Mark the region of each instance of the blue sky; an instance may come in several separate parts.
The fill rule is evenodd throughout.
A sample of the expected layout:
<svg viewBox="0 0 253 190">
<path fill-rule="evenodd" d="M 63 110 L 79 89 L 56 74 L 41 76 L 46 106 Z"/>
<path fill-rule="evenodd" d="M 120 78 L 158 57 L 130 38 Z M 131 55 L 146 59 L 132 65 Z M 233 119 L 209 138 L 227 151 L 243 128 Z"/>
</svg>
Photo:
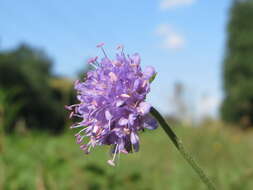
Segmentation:
<svg viewBox="0 0 253 190">
<path fill-rule="evenodd" d="M 172 110 L 169 100 L 172 93 L 173 84 L 177 81 L 184 83 L 187 88 L 187 95 L 194 105 L 192 112 L 199 114 L 205 112 L 213 114 L 217 113 L 217 108 L 222 97 L 221 69 L 226 38 L 226 27 L 231 0 L 212 1 L 202 0 L 129 0 L 108 0 L 104 1 L 98 0 L 74 0 L 70 1 L 54 0 L 24 0 L 20 1 L 10 0 L 0 0 L 0 29 L 1 49 L 8 49 L 14 47 L 23 42 L 42 48 L 51 56 L 55 63 L 54 72 L 61 75 L 73 77 L 77 71 L 85 67 L 85 60 L 90 56 L 101 55 L 100 51 L 94 46 L 100 42 L 105 42 L 108 55 L 114 56 L 116 45 L 124 44 L 127 53 L 140 52 L 143 66 L 152 65 L 156 68 L 158 75 L 152 86 L 152 91 L 149 97 L 150 101 L 162 111 L 167 112 Z"/>
</svg>

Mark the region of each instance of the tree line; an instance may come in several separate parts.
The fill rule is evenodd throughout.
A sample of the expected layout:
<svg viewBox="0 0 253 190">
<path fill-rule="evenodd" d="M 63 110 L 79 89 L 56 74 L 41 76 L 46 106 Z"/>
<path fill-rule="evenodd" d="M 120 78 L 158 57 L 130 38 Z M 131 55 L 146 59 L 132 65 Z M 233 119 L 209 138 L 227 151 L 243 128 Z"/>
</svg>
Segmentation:
<svg viewBox="0 0 253 190">
<path fill-rule="evenodd" d="M 228 33 L 226 52 L 223 67 L 223 78 L 224 96 L 224 100 L 221 107 L 221 115 L 223 120 L 227 122 L 236 124 L 243 128 L 249 128 L 253 126 L 253 0 L 234 0 L 230 12 L 230 19 L 227 28 L 227 35 Z"/>
<path fill-rule="evenodd" d="M 46 53 L 39 49 L 25 44 L 21 44 L 15 49 L 0 52 L 0 122 L 1 122 L 5 132 L 9 133 L 14 131 L 17 124 L 20 121 L 24 122 L 26 127 L 30 129 L 48 130 L 49 131 L 55 133 L 61 132 L 64 128 L 66 121 L 66 114 L 64 110 L 64 105 L 71 103 L 73 101 L 72 84 L 71 80 L 58 77 L 52 73 L 52 68 L 53 62 Z"/>
</svg>

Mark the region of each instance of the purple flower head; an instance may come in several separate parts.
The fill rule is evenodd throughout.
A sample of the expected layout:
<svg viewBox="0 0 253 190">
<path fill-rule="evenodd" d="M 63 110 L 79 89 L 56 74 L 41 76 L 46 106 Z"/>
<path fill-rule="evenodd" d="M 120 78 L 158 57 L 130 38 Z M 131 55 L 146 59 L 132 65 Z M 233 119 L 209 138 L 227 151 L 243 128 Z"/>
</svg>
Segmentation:
<svg viewBox="0 0 253 190">
<path fill-rule="evenodd" d="M 146 128 L 147 129 L 157 129 L 157 122 L 149 113 L 151 105 L 145 100 L 147 94 L 150 90 L 150 80 L 156 73 L 153 67 L 149 67 L 143 72 L 140 66 L 141 60 L 139 54 L 134 54 L 133 56 L 125 55 L 121 47 L 122 51 L 116 55 L 116 59 L 112 60 L 108 58 L 103 49 L 105 56 L 99 61 L 97 57 L 90 59 L 89 64 L 93 65 L 95 69 L 88 72 L 84 81 L 85 82 L 77 81 L 75 83 L 75 89 L 77 93 L 78 104 L 65 107 L 71 111 L 70 117 L 75 116 L 81 118 L 81 121 L 71 126 L 71 128 L 80 128 L 80 131 L 75 135 L 77 142 L 85 153 L 89 153 L 92 148 L 99 145 L 111 145 L 113 154 L 112 159 L 107 162 L 114 167 L 116 155 L 122 153 L 127 154 L 131 152 L 139 150 L 139 138 L 138 133 Z M 84 138 L 88 138 L 88 142 L 84 143 Z M 104 44 L 97 47 L 103 48 Z"/>
</svg>

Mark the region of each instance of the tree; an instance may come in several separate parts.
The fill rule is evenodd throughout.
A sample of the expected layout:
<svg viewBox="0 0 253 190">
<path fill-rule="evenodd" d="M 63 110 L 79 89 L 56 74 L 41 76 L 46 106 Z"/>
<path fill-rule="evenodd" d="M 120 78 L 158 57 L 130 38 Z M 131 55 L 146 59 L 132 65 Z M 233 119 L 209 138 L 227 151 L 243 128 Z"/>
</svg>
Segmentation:
<svg viewBox="0 0 253 190">
<path fill-rule="evenodd" d="M 22 102 L 22 105 L 15 119 L 10 122 L 11 126 L 8 126 L 9 132 L 13 131 L 15 124 L 19 118 L 24 119 L 28 128 L 47 129 L 54 132 L 58 132 L 63 129 L 65 117 L 62 102 L 59 101 L 55 95 L 55 91 L 50 85 L 50 79 L 54 77 L 51 72 L 52 61 L 49 58 L 43 51 L 24 44 L 11 51 L 0 52 L 0 87 L 2 91 L 10 92 L 18 90 L 12 98 L 13 103 Z"/>
<path fill-rule="evenodd" d="M 237 0 L 233 2 L 233 4 L 230 13 L 230 21 L 228 25 L 228 37 L 226 53 L 223 68 L 224 92 L 225 97 L 223 103 L 221 107 L 221 115 L 224 121 L 236 123 L 245 128 L 253 126 L 253 20 L 253 0 Z"/>
</svg>

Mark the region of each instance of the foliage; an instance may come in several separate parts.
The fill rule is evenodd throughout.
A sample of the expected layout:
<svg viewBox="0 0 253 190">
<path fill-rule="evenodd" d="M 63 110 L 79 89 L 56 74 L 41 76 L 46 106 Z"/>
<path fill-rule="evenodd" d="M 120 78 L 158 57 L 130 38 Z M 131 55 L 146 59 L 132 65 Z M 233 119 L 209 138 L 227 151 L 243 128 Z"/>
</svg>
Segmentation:
<svg viewBox="0 0 253 190">
<path fill-rule="evenodd" d="M 13 101 L 15 96 L 18 92 L 18 89 L 14 89 L 9 91 L 0 90 L 0 127 L 2 132 L 8 132 L 12 131 L 12 128 L 10 128 L 14 125 L 15 121 L 16 118 L 19 113 L 21 108 L 22 108 L 23 104 L 22 102 Z"/>
<path fill-rule="evenodd" d="M 225 121 L 237 123 L 244 127 L 248 127 L 253 126 L 253 21 L 252 23 L 253 15 L 253 0 L 235 0 L 230 13 L 230 21 L 228 27 L 228 37 L 226 57 L 225 59 L 223 71 L 224 73 L 224 86 L 225 98 L 221 110 L 222 117 Z"/>
<path fill-rule="evenodd" d="M 11 129 L 14 129 L 15 124 L 20 118 L 24 119 L 27 125 L 26 126 L 30 128 L 34 128 L 47 129 L 54 132 L 58 132 L 62 130 L 64 126 L 65 115 L 64 112 L 62 99 L 57 96 L 58 90 L 53 88 L 50 83 L 51 79 L 55 78 L 51 72 L 52 62 L 44 52 L 38 49 L 33 48 L 27 45 L 23 44 L 13 50 L 0 52 L 0 84 L 1 90 L 6 92 L 9 94 L 13 93 L 12 101 L 14 105 L 22 101 L 22 105 L 18 114 L 13 120 Z M 68 103 L 67 99 L 64 103 Z"/>
<path fill-rule="evenodd" d="M 139 153 L 127 155 L 121 155 L 119 166 L 115 168 L 108 165 L 105 160 L 110 156 L 106 154 L 105 147 L 99 147 L 94 151 L 92 155 L 86 155 L 76 146 L 74 138 L 70 138 L 71 134 L 67 134 L 56 136 L 50 136 L 46 134 L 36 133 L 29 133 L 22 137 L 16 134 L 7 136 L 3 154 L 0 154 L 0 189 L 10 190 L 23 189 L 65 189 L 100 190 L 104 189 L 117 190 L 137 189 L 142 190 L 171 189 L 175 190 L 192 189 L 204 190 L 206 188 L 171 143 L 161 128 L 151 133 L 147 131 L 142 134 L 141 150 Z M 191 128 L 177 127 L 175 129 L 177 134 L 182 137 L 184 142 L 200 164 L 217 186 L 217 189 L 228 190 L 251 190 L 253 187 L 252 153 L 253 133 L 251 132 L 246 134 L 239 131 L 229 131 L 222 128 L 211 127 L 203 128 Z"/>
</svg>

